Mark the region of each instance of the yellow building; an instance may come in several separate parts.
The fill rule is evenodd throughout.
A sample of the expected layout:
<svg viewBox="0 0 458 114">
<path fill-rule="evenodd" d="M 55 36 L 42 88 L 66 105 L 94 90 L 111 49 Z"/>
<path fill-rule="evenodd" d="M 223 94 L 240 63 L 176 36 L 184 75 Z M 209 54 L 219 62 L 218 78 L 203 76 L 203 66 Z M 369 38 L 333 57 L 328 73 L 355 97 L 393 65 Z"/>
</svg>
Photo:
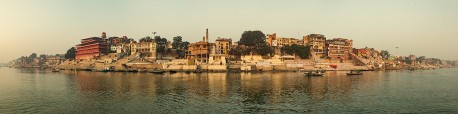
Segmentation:
<svg viewBox="0 0 458 114">
<path fill-rule="evenodd" d="M 211 49 L 216 47 L 215 45 L 208 42 L 208 29 L 206 29 L 206 34 L 201 41 L 194 43 L 189 44 L 188 49 L 186 52 L 186 56 L 185 57 L 186 59 L 190 59 L 196 61 L 193 63 L 198 64 L 205 64 L 209 62 L 208 59 L 210 54 L 216 50 L 214 48 L 213 50 Z"/>
<path fill-rule="evenodd" d="M 326 37 L 324 35 L 318 34 L 311 34 L 307 36 L 304 36 L 304 38 L 303 42 L 306 43 L 312 47 L 310 49 L 312 54 L 316 54 L 317 56 L 322 57 L 326 56 Z"/>
<path fill-rule="evenodd" d="M 231 48 L 232 44 L 232 40 L 227 38 L 219 38 L 218 36 L 218 40 L 217 38 L 215 42 L 216 45 L 215 54 L 222 54 L 226 56 L 226 58 L 229 54 L 229 52 Z"/>
<path fill-rule="evenodd" d="M 276 41 L 278 46 L 281 47 L 286 46 L 290 46 L 294 44 L 301 45 L 303 45 L 303 40 L 301 40 L 293 38 L 277 38 L 277 39 Z"/>
<path fill-rule="evenodd" d="M 352 53 L 353 49 L 353 41 L 348 39 L 340 38 L 336 38 L 331 40 L 326 41 L 327 47 L 327 55 L 332 61 L 333 59 L 348 60 L 350 57 L 350 53 Z"/>
<path fill-rule="evenodd" d="M 154 59 L 156 58 L 156 43 L 154 42 L 142 42 L 138 43 L 131 43 L 130 45 L 131 49 L 131 53 L 134 54 L 146 54 L 148 58 L 149 57 L 150 57 Z"/>
</svg>

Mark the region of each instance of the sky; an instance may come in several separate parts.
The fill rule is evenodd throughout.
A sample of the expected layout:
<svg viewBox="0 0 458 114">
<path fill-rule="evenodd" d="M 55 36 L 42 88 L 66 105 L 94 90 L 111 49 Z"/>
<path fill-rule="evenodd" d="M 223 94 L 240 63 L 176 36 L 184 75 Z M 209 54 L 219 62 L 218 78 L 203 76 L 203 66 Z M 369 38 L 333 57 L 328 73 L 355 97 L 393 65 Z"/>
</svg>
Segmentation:
<svg viewBox="0 0 458 114">
<path fill-rule="evenodd" d="M 170 40 L 176 36 L 182 36 L 183 40 L 193 42 L 200 41 L 205 34 L 205 29 L 209 29 L 210 41 L 214 41 L 217 37 L 232 38 L 234 42 L 239 40 L 243 31 L 252 30 L 259 30 L 266 34 L 276 33 L 278 37 L 287 37 L 302 38 L 302 36 L 314 33 L 324 34 L 328 39 L 335 38 L 345 38 L 354 40 L 354 48 L 361 48 L 368 47 L 380 50 L 387 50 L 396 55 L 407 55 L 412 54 L 451 60 L 458 60 L 458 54 L 455 50 L 458 42 L 458 0 L 0 0 L 0 62 L 7 62 L 22 56 L 27 56 L 32 53 L 43 54 L 63 54 L 70 48 L 80 43 L 80 39 L 95 36 L 101 36 L 101 32 L 106 32 L 108 36 L 126 36 L 137 39 L 147 36 L 153 36 L 152 32 L 157 32 L 157 34 Z M 400 47 L 397 51 L 395 47 Z"/>
</svg>

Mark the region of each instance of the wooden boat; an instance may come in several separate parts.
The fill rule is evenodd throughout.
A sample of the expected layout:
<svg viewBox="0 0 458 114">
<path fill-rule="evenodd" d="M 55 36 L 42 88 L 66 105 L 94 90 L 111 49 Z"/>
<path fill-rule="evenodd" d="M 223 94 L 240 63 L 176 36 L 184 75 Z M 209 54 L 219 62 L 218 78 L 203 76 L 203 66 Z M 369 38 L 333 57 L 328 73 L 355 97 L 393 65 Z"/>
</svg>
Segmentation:
<svg viewBox="0 0 458 114">
<path fill-rule="evenodd" d="M 171 70 L 168 72 L 172 74 L 173 73 L 177 73 L 177 71 L 173 70 Z"/>
<path fill-rule="evenodd" d="M 348 75 L 361 75 L 364 73 L 360 70 L 352 70 L 348 73 L 346 74 Z"/>
<path fill-rule="evenodd" d="M 324 74 L 324 72 L 320 71 L 308 71 L 305 73 L 303 73 L 307 76 L 323 76 Z"/>
<path fill-rule="evenodd" d="M 157 69 L 153 69 L 155 70 L 150 71 L 150 73 L 161 74 L 165 73 L 165 71 L 163 70 Z"/>
<path fill-rule="evenodd" d="M 198 69 L 196 70 L 194 70 L 193 73 L 202 73 L 202 70 Z"/>
<path fill-rule="evenodd" d="M 52 72 L 60 72 L 59 69 L 53 69 Z"/>
</svg>

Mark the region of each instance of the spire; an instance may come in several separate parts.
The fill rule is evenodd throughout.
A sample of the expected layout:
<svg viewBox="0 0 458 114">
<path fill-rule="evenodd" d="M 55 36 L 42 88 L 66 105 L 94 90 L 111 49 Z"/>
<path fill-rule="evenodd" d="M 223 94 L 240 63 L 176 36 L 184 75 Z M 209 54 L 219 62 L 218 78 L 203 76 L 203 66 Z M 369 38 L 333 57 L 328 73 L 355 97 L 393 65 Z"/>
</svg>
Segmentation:
<svg viewBox="0 0 458 114">
<path fill-rule="evenodd" d="M 104 32 L 102 32 L 102 36 L 100 37 L 105 38 L 106 38 L 106 33 Z"/>
<path fill-rule="evenodd" d="M 208 32 L 208 27 L 206 30 L 206 37 L 205 42 L 208 42 L 209 33 Z"/>
</svg>

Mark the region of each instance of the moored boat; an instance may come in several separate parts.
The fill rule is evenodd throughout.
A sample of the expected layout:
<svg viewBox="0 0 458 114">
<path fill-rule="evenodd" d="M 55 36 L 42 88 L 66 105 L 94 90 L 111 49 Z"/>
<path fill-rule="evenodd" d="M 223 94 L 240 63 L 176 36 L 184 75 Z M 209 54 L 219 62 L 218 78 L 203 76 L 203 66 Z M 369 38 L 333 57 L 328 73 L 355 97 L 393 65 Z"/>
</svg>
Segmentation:
<svg viewBox="0 0 458 114">
<path fill-rule="evenodd" d="M 155 70 L 150 71 L 150 73 L 161 74 L 165 73 L 165 71 L 163 70 L 157 69 L 153 69 Z"/>
<path fill-rule="evenodd" d="M 188 70 L 185 71 L 186 74 L 190 74 L 192 72 Z"/>
<path fill-rule="evenodd" d="M 323 76 L 324 74 L 324 72 L 322 71 L 315 70 L 317 71 L 306 71 L 304 74 L 307 76 Z"/>
<path fill-rule="evenodd" d="M 352 70 L 349 72 L 345 74 L 349 75 L 361 75 L 364 73 L 360 70 Z"/>
<path fill-rule="evenodd" d="M 60 70 L 58 69 L 53 69 L 52 72 L 60 72 Z"/>
<path fill-rule="evenodd" d="M 177 73 L 177 71 L 173 70 L 171 70 L 168 72 L 172 74 L 173 73 Z"/>
<path fill-rule="evenodd" d="M 198 69 L 193 71 L 195 73 L 202 73 L 202 70 Z"/>
</svg>

